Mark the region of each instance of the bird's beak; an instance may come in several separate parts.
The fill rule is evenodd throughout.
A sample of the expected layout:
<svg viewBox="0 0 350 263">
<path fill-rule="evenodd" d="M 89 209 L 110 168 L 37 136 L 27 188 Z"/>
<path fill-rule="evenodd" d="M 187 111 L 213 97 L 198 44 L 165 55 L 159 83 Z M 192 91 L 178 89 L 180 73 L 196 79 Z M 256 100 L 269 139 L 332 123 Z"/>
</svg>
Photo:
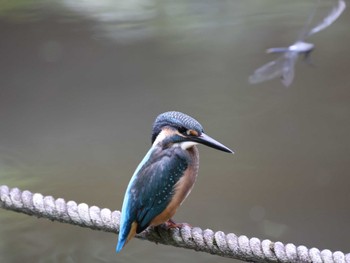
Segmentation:
<svg viewBox="0 0 350 263">
<path fill-rule="evenodd" d="M 196 142 L 210 147 L 215 149 L 234 154 L 234 151 L 233 151 L 219 142 L 215 140 L 209 136 L 203 133 L 199 136 L 191 137 L 190 140 Z"/>
</svg>

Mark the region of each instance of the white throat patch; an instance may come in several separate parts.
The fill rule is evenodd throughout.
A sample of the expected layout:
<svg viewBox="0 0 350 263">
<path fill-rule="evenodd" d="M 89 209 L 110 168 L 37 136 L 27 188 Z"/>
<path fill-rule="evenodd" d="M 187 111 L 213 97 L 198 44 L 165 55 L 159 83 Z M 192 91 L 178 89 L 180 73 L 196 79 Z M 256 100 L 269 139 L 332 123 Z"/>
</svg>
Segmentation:
<svg viewBox="0 0 350 263">
<path fill-rule="evenodd" d="M 183 150 L 186 150 L 193 146 L 198 144 L 198 143 L 190 141 L 185 141 L 187 142 L 183 142 L 175 144 L 173 145 L 175 146 L 179 145 Z"/>
<path fill-rule="evenodd" d="M 164 140 L 169 132 L 166 130 L 162 130 L 158 135 L 153 143 L 153 146 L 157 145 L 158 143 Z"/>
</svg>

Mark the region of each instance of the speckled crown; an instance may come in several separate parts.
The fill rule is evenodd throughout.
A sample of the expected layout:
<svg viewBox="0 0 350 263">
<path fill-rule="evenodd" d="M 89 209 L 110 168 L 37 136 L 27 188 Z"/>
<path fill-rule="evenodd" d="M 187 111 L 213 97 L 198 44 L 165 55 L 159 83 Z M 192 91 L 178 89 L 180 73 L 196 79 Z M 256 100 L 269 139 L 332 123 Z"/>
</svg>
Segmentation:
<svg viewBox="0 0 350 263">
<path fill-rule="evenodd" d="M 158 115 L 153 125 L 152 134 L 152 144 L 156 138 L 161 131 L 162 127 L 167 126 L 171 126 L 176 127 L 178 128 L 183 127 L 187 129 L 191 129 L 197 131 L 200 135 L 203 131 L 203 128 L 199 122 L 193 118 L 183 113 L 175 111 L 169 111 Z"/>
</svg>

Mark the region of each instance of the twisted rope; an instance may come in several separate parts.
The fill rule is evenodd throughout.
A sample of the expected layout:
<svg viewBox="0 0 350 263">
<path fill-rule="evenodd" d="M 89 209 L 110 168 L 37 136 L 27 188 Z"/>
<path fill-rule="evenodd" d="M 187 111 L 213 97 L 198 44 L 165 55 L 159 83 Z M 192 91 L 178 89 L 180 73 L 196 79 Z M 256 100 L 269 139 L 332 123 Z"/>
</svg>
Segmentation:
<svg viewBox="0 0 350 263">
<path fill-rule="evenodd" d="M 321 251 L 316 248 L 309 249 L 304 246 L 296 246 L 293 244 L 284 244 L 280 242 L 274 242 L 267 240 L 262 241 L 257 238 L 249 238 L 245 236 L 237 236 L 232 233 L 226 234 L 221 231 L 214 232 L 209 229 L 203 230 L 198 227 L 192 227 L 184 225 L 183 227 L 170 229 L 160 226 L 147 229 L 137 236 L 137 238 L 146 239 L 152 242 L 158 243 L 191 249 L 225 257 L 238 259 L 251 262 L 278 262 L 282 263 L 287 262 L 313 262 L 317 263 L 325 262 L 330 263 L 334 262 L 338 263 L 345 262 L 350 263 L 350 253 L 346 254 L 339 251 L 333 252 L 327 249 Z M 53 221 L 57 221 L 103 231 L 115 233 L 119 233 L 120 212 L 94 206 L 89 207 L 86 203 L 77 204 L 74 200 L 66 202 L 61 198 L 55 199 L 51 196 L 44 196 L 39 193 L 33 193 L 15 188 L 10 189 L 6 186 L 0 186 L 0 207 L 34 216 L 47 218 Z"/>
</svg>

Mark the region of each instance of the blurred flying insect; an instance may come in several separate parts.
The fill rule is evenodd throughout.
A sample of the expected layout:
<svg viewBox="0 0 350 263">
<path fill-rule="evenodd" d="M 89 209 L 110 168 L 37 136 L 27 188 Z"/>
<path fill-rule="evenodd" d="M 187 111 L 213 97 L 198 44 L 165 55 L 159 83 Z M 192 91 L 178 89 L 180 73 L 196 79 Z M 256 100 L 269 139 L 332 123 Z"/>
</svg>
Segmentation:
<svg viewBox="0 0 350 263">
<path fill-rule="evenodd" d="M 314 9 L 310 15 L 306 24 L 300 33 L 297 41 L 292 45 L 288 47 L 279 47 L 267 49 L 266 53 L 282 53 L 282 55 L 275 60 L 268 63 L 257 69 L 249 78 L 249 83 L 254 84 L 280 77 L 284 86 L 288 87 L 292 83 L 294 76 L 294 67 L 299 55 L 304 55 L 306 61 L 309 61 L 311 52 L 315 49 L 315 44 L 304 42 L 304 39 L 324 29 L 333 23 L 342 13 L 346 7 L 344 0 L 338 0 L 337 3 L 323 20 L 314 27 L 310 26 L 313 19 L 317 8 Z"/>
</svg>

